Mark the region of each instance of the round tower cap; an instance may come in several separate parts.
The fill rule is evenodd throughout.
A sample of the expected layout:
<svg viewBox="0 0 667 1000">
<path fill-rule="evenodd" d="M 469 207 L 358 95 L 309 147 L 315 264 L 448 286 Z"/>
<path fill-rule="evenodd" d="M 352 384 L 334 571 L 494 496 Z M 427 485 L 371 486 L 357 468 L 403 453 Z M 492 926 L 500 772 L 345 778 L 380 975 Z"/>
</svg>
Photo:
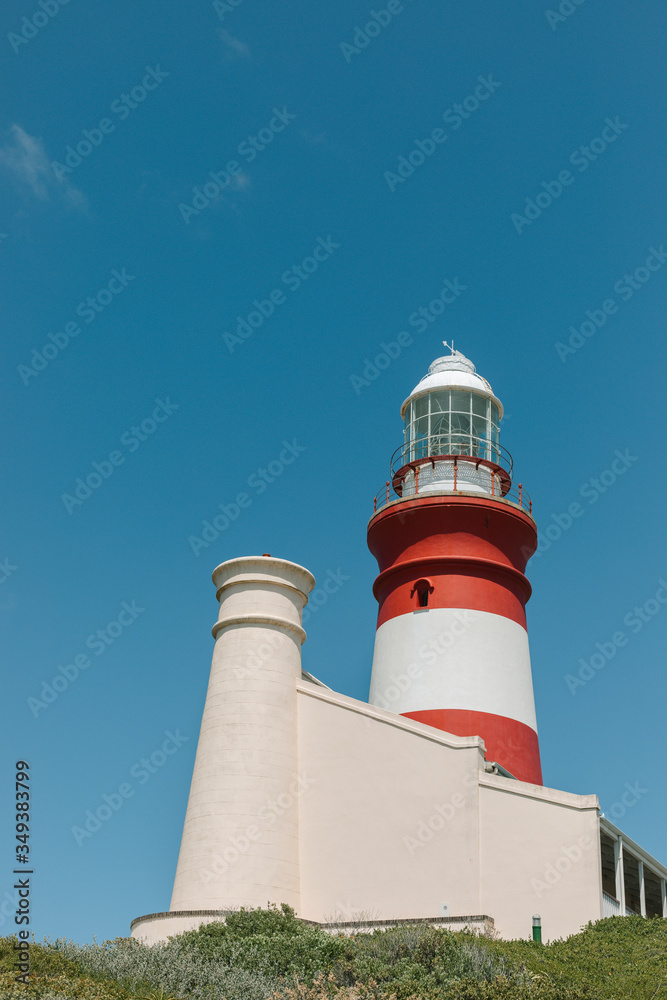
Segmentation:
<svg viewBox="0 0 667 1000">
<path fill-rule="evenodd" d="M 401 417 L 403 417 L 408 403 L 415 397 L 431 391 L 450 388 L 472 390 L 492 399 L 498 407 L 500 418 L 503 414 L 503 408 L 501 403 L 494 394 L 490 383 L 482 376 L 477 373 L 474 364 L 460 352 L 453 349 L 452 345 L 451 354 L 437 358 L 431 364 L 427 373 L 414 388 L 401 407 Z M 449 346 L 445 341 L 445 346 Z"/>
</svg>

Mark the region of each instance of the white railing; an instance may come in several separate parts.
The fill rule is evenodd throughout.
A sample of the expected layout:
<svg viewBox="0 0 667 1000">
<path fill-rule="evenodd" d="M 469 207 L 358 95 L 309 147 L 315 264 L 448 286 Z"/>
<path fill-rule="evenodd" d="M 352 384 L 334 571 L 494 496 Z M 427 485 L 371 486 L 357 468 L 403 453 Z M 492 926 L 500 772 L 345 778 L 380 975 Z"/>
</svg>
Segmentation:
<svg viewBox="0 0 667 1000">
<path fill-rule="evenodd" d="M 603 918 L 620 915 L 621 909 L 621 905 L 619 901 L 605 892 L 603 890 L 602 897 L 602 914 Z"/>
</svg>

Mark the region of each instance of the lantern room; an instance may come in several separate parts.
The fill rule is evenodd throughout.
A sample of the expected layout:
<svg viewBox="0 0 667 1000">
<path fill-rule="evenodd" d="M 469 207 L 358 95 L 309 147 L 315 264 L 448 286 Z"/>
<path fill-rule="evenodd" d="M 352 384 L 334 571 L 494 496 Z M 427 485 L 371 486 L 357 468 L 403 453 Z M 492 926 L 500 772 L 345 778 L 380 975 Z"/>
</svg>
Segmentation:
<svg viewBox="0 0 667 1000">
<path fill-rule="evenodd" d="M 402 499 L 429 491 L 449 491 L 479 493 L 502 497 L 508 493 L 512 484 L 512 457 L 499 444 L 499 427 L 503 412 L 502 404 L 494 394 L 489 382 L 477 373 L 472 362 L 451 346 L 451 355 L 436 359 L 401 407 L 401 415 L 404 421 L 404 444 L 392 456 L 392 485 L 395 493 Z"/>
</svg>

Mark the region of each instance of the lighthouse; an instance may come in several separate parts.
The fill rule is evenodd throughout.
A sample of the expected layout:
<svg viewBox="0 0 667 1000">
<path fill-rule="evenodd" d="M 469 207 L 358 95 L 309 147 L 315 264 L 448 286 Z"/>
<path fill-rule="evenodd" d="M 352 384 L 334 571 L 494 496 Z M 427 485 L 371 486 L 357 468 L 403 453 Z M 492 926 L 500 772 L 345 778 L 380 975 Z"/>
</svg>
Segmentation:
<svg viewBox="0 0 667 1000">
<path fill-rule="evenodd" d="M 542 786 L 525 608 L 531 592 L 524 569 L 538 542 L 531 502 L 499 437 L 504 408 L 489 384 L 453 345 L 448 355 L 437 359 L 401 406 L 405 439 L 395 453 L 368 527 L 368 544 L 380 567 L 373 589 L 379 604 L 369 703 L 330 688 L 302 665 L 304 612 L 310 593 L 317 604 L 314 576 L 303 565 L 269 555 L 231 556 L 212 571 L 218 609 L 209 679 L 170 907 L 134 918 L 131 936 L 152 944 L 221 919 L 238 908 L 288 903 L 301 919 L 336 933 L 357 933 L 361 920 L 370 931 L 412 921 L 515 938 L 529 937 L 536 908 L 540 912 L 545 941 L 569 936 L 589 921 L 625 913 L 667 917 L 667 869 L 600 813 L 599 798 Z M 184 699 L 206 678 L 195 667 L 184 683 Z"/>
<path fill-rule="evenodd" d="M 475 365 L 451 346 L 449 355 L 437 359 L 401 406 L 405 440 L 391 458 L 390 476 L 375 500 L 375 510 L 368 527 L 368 544 L 380 567 L 373 589 L 379 605 L 369 702 L 380 707 L 457 736 L 482 736 L 488 759 L 519 780 L 541 785 L 542 780 L 525 609 L 532 590 L 524 572 L 528 558 L 536 550 L 537 536 L 530 499 L 514 475 L 512 458 L 498 439 L 504 409 L 488 381 L 476 372 Z"/>
</svg>

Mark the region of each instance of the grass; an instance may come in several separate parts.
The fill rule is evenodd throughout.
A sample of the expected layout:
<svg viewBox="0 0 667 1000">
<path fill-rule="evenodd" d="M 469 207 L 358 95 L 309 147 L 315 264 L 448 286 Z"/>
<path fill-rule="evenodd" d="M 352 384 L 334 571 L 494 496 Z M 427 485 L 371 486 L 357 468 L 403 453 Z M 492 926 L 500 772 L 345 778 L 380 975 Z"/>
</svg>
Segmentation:
<svg viewBox="0 0 667 1000">
<path fill-rule="evenodd" d="M 581 933 L 543 946 L 526 940 L 510 941 L 489 940 L 464 932 L 454 933 L 427 925 L 405 925 L 385 931 L 336 937 L 298 921 L 289 907 L 235 912 L 223 923 L 211 924 L 151 947 L 127 938 L 83 947 L 64 940 L 30 945 L 31 967 L 27 985 L 16 981 L 14 938 L 0 938 L 0 997 L 9 1000 L 182 1000 L 459 1000 L 667 1000 L 667 921 L 634 917 L 612 918 L 588 925 Z"/>
</svg>

